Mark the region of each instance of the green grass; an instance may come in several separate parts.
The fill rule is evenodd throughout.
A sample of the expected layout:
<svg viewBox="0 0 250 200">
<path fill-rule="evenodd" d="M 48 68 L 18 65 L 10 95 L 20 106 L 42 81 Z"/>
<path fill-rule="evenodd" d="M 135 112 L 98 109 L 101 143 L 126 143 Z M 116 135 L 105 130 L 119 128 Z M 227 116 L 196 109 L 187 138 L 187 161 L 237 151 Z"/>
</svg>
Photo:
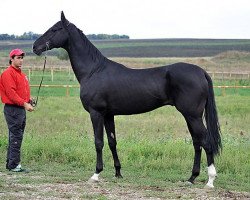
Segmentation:
<svg viewBox="0 0 250 200">
<path fill-rule="evenodd" d="M 191 139 L 184 120 L 182 116 L 172 107 L 164 107 L 151 112 L 139 115 L 129 116 L 119 116 L 115 117 L 117 131 L 118 147 L 118 151 L 122 165 L 122 172 L 125 178 L 122 182 L 133 185 L 133 187 L 143 187 L 147 186 L 154 187 L 164 187 L 168 184 L 176 184 L 180 181 L 184 181 L 190 176 L 194 154 Z M 83 110 L 82 106 L 78 97 L 41 97 L 40 103 L 35 112 L 28 114 L 26 131 L 22 151 L 22 160 L 23 164 L 35 169 L 36 174 L 47 172 L 49 176 L 53 176 L 52 182 L 74 182 L 79 179 L 85 180 L 93 174 L 95 167 L 95 150 L 93 136 L 92 126 L 87 112 Z M 248 122 L 250 121 L 250 110 L 249 97 L 234 95 L 223 96 L 216 97 L 218 108 L 224 148 L 221 156 L 216 158 L 216 168 L 219 175 L 215 183 L 216 187 L 229 190 L 249 191 L 250 185 L 249 181 L 250 175 L 250 126 Z M 105 167 L 102 177 L 112 180 L 114 173 L 112 157 L 105 137 L 104 158 Z M 7 128 L 2 114 L 0 123 L 1 129 L 0 142 L 1 170 L 5 169 L 4 168 L 7 140 Z M 206 159 L 203 152 L 201 174 L 197 180 L 198 187 L 202 187 L 207 180 Z M 75 171 L 68 176 L 67 173 Z M 49 166 L 53 169 L 48 170 Z"/>
</svg>

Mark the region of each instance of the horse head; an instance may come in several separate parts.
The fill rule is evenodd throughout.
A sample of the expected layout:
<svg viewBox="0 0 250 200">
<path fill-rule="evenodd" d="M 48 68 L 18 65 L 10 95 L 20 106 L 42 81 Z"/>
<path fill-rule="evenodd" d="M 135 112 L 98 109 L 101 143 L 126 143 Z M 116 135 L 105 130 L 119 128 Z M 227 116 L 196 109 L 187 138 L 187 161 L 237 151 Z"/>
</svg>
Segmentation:
<svg viewBox="0 0 250 200">
<path fill-rule="evenodd" d="M 67 26 L 71 23 L 65 18 L 63 11 L 61 13 L 61 21 L 59 21 L 50 28 L 41 36 L 34 42 L 33 47 L 33 52 L 38 55 L 45 51 L 50 50 L 54 48 L 60 48 L 60 47 L 64 48 L 66 45 L 68 41 L 69 35 L 67 30 Z"/>
</svg>

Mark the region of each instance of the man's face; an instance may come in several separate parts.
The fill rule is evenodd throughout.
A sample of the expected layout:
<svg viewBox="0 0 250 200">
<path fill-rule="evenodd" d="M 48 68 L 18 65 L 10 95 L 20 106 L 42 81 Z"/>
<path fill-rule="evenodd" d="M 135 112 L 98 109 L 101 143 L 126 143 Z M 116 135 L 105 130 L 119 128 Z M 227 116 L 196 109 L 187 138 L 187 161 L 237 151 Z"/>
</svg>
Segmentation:
<svg viewBox="0 0 250 200">
<path fill-rule="evenodd" d="M 23 58 L 25 58 L 21 55 L 22 56 L 15 56 L 12 60 L 11 58 L 12 63 L 12 67 L 13 66 L 17 68 L 20 68 L 21 67 L 23 63 Z"/>
</svg>

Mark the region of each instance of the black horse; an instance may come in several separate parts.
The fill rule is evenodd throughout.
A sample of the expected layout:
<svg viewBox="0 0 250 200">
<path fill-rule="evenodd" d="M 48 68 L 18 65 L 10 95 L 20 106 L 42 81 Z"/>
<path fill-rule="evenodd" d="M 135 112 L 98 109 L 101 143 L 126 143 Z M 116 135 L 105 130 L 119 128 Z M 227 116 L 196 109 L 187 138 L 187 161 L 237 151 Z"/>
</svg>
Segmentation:
<svg viewBox="0 0 250 200">
<path fill-rule="evenodd" d="M 33 46 L 33 52 L 39 55 L 43 52 L 50 49 L 62 47 L 68 52 L 71 64 L 77 79 L 80 84 L 80 98 L 83 106 L 90 114 L 91 120 L 93 125 L 97 158 L 96 170 L 91 179 L 98 181 L 98 177 L 103 168 L 102 150 L 104 145 L 103 137 L 104 127 L 107 133 L 108 143 L 114 160 L 115 174 L 116 177 L 122 177 L 120 171 L 121 167 L 116 148 L 116 140 L 114 118 L 115 115 L 127 115 L 147 112 L 165 105 L 175 106 L 185 119 L 193 140 L 193 144 L 195 152 L 192 174 L 188 181 L 192 183 L 199 174 L 202 148 L 205 150 L 207 158 L 209 180 L 207 186 L 212 187 L 216 175 L 216 171 L 214 165 L 214 156 L 220 152 L 221 146 L 220 130 L 218 120 L 214 96 L 212 81 L 209 75 L 201 68 L 192 64 L 182 63 L 178 63 L 166 66 L 147 69 L 130 69 L 103 56 L 100 52 L 75 25 L 71 23 L 67 20 L 62 12 L 60 21 L 47 30 L 41 37 L 36 40 Z M 205 116 L 206 126 L 203 123 L 203 115 Z"/>
</svg>

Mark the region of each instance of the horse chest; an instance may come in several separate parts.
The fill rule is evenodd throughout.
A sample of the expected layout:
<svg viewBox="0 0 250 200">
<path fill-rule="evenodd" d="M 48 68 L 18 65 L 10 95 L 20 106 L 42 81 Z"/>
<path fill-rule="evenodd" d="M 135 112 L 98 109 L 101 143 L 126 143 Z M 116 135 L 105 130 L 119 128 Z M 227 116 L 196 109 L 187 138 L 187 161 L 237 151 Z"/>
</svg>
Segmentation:
<svg viewBox="0 0 250 200">
<path fill-rule="evenodd" d="M 83 105 L 86 110 L 89 110 L 90 107 L 97 110 L 101 110 L 105 109 L 106 104 L 104 99 L 103 97 L 103 93 L 98 89 L 90 85 L 84 85 L 86 86 L 81 86 L 80 97 Z"/>
</svg>

